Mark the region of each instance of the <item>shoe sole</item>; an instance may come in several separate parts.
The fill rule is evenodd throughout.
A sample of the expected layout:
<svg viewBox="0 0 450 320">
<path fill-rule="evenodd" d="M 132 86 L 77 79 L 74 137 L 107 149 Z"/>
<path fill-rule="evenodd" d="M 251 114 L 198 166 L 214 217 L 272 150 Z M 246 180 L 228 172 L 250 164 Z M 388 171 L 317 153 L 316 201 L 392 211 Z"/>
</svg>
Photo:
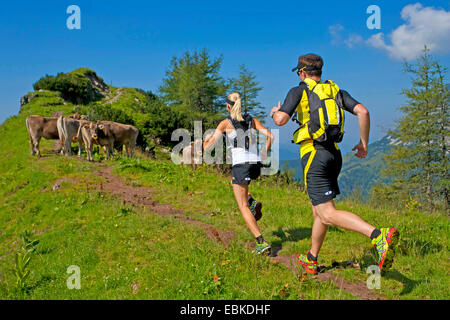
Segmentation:
<svg viewBox="0 0 450 320">
<path fill-rule="evenodd" d="M 390 236 L 390 241 L 388 241 L 389 245 L 386 253 L 385 258 L 380 268 L 380 272 L 385 272 L 391 269 L 392 266 L 394 261 L 395 253 L 395 249 L 398 243 L 399 235 L 399 234 L 398 230 L 394 229 L 394 230 Z M 389 233 L 388 235 L 388 240 L 389 238 Z"/>
<path fill-rule="evenodd" d="M 256 221 L 259 221 L 261 219 L 262 215 L 262 210 L 261 212 L 262 207 L 262 203 L 258 202 L 257 203 L 255 206 L 255 214 L 254 216 Z"/>
<path fill-rule="evenodd" d="M 270 255 L 271 253 L 271 247 L 268 247 L 259 252 L 256 253 L 258 254 L 265 254 Z"/>
</svg>

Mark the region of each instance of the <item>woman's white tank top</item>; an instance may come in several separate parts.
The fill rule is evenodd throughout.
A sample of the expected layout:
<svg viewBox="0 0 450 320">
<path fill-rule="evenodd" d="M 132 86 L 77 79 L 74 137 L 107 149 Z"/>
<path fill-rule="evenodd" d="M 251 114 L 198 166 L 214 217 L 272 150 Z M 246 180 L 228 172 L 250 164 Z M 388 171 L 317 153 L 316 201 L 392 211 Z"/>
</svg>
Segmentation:
<svg viewBox="0 0 450 320">
<path fill-rule="evenodd" d="M 231 148 L 232 164 L 233 166 L 238 164 L 247 163 L 254 163 L 261 162 L 257 146 L 257 141 L 255 131 L 255 129 L 250 128 L 249 136 L 254 138 L 249 138 L 249 149 L 247 150 L 242 147 L 234 147 L 234 140 L 237 136 L 237 130 L 226 130 L 226 136 L 228 140 L 227 147 Z"/>
</svg>

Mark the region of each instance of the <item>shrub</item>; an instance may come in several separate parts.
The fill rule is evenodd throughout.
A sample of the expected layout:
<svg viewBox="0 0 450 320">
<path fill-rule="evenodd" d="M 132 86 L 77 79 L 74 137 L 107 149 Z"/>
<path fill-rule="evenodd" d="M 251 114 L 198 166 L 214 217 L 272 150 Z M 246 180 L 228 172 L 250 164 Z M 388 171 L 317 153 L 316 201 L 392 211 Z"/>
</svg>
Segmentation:
<svg viewBox="0 0 450 320">
<path fill-rule="evenodd" d="M 34 90 L 37 91 L 41 89 L 55 91 L 59 91 L 64 99 L 76 104 L 84 104 L 101 99 L 103 96 L 97 89 L 93 87 L 90 77 L 94 77 L 97 78 L 100 85 L 104 85 L 102 79 L 97 77 L 94 71 L 84 68 L 71 73 L 59 73 L 55 76 L 47 75 L 41 78 L 36 82 L 33 85 Z"/>
<path fill-rule="evenodd" d="M 175 144 L 171 140 L 172 132 L 176 129 L 185 127 L 185 116 L 181 113 L 167 106 L 162 101 L 154 99 L 153 102 L 149 103 L 142 108 L 139 113 L 135 113 L 133 114 L 137 128 L 140 130 L 140 144 L 147 145 L 145 146 L 154 144 L 154 141 L 159 140 L 163 145 L 167 145 L 169 146 Z"/>
<path fill-rule="evenodd" d="M 89 120 L 94 121 L 112 121 L 125 124 L 135 125 L 133 118 L 127 113 L 119 109 L 114 108 L 110 106 L 94 105 L 89 109 L 88 116 Z"/>
</svg>

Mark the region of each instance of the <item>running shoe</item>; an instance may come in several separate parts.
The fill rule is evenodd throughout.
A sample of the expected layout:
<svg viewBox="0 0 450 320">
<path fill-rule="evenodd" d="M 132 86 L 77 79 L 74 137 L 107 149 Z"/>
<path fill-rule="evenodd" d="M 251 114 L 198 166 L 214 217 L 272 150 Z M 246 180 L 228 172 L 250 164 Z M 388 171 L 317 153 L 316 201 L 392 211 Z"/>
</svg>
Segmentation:
<svg viewBox="0 0 450 320">
<path fill-rule="evenodd" d="M 262 216 L 262 210 L 261 212 L 262 207 L 262 203 L 250 198 L 249 203 L 250 201 L 249 206 L 250 210 L 256 221 L 260 220 Z"/>
<path fill-rule="evenodd" d="M 258 254 L 265 254 L 270 255 L 271 250 L 271 246 L 265 241 L 264 242 L 260 244 L 256 243 L 255 253 Z"/>
<path fill-rule="evenodd" d="M 297 257 L 297 261 L 304 267 L 306 272 L 312 274 L 316 275 L 318 273 L 317 268 L 317 261 L 315 260 L 309 260 L 308 258 L 308 254 L 304 255 L 302 254 L 298 254 Z"/>
<path fill-rule="evenodd" d="M 381 234 L 376 238 L 372 240 L 372 245 L 376 248 L 378 257 L 379 270 L 381 272 L 389 270 L 392 266 L 394 258 L 395 252 L 395 248 L 398 242 L 399 234 L 398 230 L 394 228 L 380 228 Z"/>
</svg>

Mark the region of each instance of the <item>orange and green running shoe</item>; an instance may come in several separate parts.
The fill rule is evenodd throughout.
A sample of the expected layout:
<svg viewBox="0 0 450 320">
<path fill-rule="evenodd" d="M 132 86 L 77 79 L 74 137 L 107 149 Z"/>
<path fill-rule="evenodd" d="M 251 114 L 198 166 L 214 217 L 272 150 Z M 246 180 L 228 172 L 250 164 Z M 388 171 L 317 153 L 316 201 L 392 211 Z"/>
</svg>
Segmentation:
<svg viewBox="0 0 450 320">
<path fill-rule="evenodd" d="M 311 274 L 315 274 L 316 275 L 318 273 L 317 268 L 317 261 L 308 259 L 308 254 L 304 255 L 298 254 L 297 257 L 297 261 L 304 267 L 306 272 Z"/>
<path fill-rule="evenodd" d="M 254 252 L 257 254 L 265 254 L 270 255 L 271 253 L 271 247 L 265 240 L 262 244 L 256 243 L 256 247 Z"/>
<path fill-rule="evenodd" d="M 380 272 L 389 270 L 392 266 L 394 258 L 395 252 L 395 248 L 398 242 L 399 234 L 398 230 L 394 228 L 380 228 L 381 234 L 376 238 L 372 240 L 372 245 L 377 249 L 379 268 Z"/>
</svg>

